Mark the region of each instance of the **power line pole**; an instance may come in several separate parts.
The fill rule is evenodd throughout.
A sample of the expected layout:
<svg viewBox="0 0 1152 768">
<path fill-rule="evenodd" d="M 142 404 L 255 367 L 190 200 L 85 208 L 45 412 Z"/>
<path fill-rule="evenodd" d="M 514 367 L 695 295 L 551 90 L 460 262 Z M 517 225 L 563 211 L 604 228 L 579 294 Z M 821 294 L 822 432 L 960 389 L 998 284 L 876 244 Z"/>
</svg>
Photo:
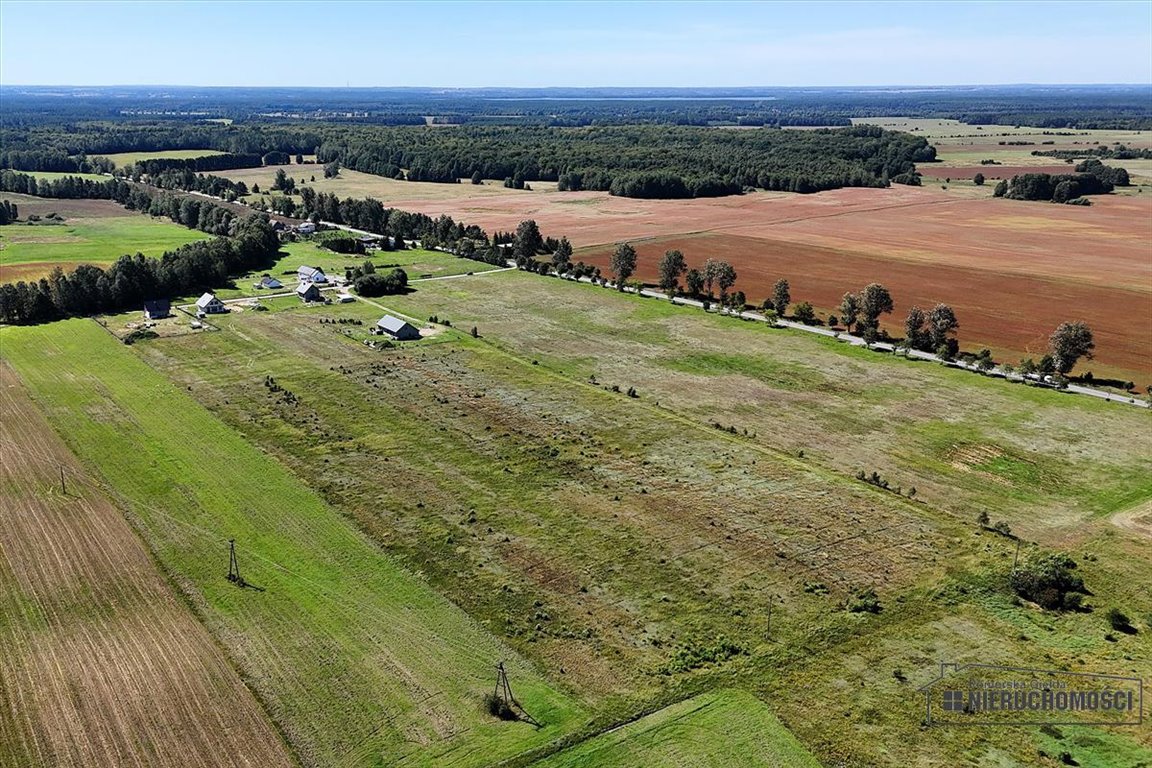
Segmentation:
<svg viewBox="0 0 1152 768">
<path fill-rule="evenodd" d="M 229 539 L 230 555 L 229 570 L 227 579 L 231 582 L 243 585 L 243 579 L 241 577 L 235 550 L 235 539 Z"/>
<path fill-rule="evenodd" d="M 59 469 L 61 486 L 62 494 L 67 495 L 64 470 L 63 465 L 59 465 Z"/>
</svg>

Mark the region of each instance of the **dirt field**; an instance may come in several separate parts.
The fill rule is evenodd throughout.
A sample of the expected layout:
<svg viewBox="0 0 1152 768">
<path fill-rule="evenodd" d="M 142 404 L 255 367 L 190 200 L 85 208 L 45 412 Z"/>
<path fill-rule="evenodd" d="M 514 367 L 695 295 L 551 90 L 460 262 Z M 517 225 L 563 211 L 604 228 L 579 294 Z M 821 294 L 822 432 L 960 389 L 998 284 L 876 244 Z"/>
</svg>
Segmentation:
<svg viewBox="0 0 1152 768">
<path fill-rule="evenodd" d="M 1152 380 L 1152 351 L 1147 342 L 1152 335 L 1152 293 L 1087 284 L 1068 279 L 1056 279 L 963 266 L 928 265 L 779 240 L 718 234 L 660 239 L 638 244 L 638 278 L 656 283 L 658 260 L 667 248 L 680 248 L 695 267 L 708 256 L 727 260 L 734 264 L 740 276 L 738 286 L 757 304 L 770 293 L 772 284 L 781 277 L 788 278 L 794 301 L 808 300 L 826 313 L 835 312 L 843 293 L 879 279 L 893 292 L 896 308 L 885 324 L 894 335 L 903 335 L 902 320 L 909 306 L 929 307 L 940 301 L 952 305 L 961 321 L 960 339 L 964 348 L 987 345 L 1002 359 L 1013 361 L 1024 355 L 1039 357 L 1044 354 L 1049 333 L 1080 306 L 1096 308 L 1080 314 L 1092 325 L 1097 343 L 1097 359 L 1082 367 L 1099 375 L 1112 375 Z M 582 252 L 578 256 L 607 270 L 612 249 L 611 245 Z"/>
<path fill-rule="evenodd" d="M 293 764 L 282 741 L 206 630 L 175 596 L 118 508 L 93 490 L 82 469 L 53 432 L 8 365 L 0 363 L 0 444 L 4 445 L 0 490 L 0 671 L 6 704 L 0 707 L 0 764 L 26 766 L 289 766 Z M 59 488 L 59 467 L 64 467 L 68 485 L 67 496 Z"/>
</svg>

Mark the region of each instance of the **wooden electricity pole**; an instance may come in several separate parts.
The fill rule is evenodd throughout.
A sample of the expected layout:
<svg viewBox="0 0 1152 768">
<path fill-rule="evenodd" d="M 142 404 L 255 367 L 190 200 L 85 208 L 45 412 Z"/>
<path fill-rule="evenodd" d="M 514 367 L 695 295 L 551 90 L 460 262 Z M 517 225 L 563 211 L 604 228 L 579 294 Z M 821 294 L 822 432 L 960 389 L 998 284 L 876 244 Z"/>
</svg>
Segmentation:
<svg viewBox="0 0 1152 768">
<path fill-rule="evenodd" d="M 235 550 L 235 539 L 229 539 L 230 555 L 229 572 L 226 578 L 231 582 L 243 585 L 243 579 L 241 577 Z"/>
<path fill-rule="evenodd" d="M 59 467 L 62 494 L 67 495 L 65 480 L 64 469 L 62 464 Z"/>
<path fill-rule="evenodd" d="M 512 692 L 506 670 L 502 661 L 497 664 L 497 678 L 495 691 L 495 695 L 502 698 L 509 708 L 515 708 L 520 714 L 521 719 L 538 727 L 542 727 L 541 723 L 531 716 L 515 698 Z"/>
</svg>

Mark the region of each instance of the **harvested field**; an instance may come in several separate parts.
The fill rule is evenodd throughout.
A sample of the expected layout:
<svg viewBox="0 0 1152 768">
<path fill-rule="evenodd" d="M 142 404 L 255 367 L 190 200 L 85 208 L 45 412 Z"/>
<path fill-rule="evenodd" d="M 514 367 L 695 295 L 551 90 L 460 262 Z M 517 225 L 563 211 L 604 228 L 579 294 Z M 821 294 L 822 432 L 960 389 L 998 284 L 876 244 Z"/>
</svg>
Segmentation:
<svg viewBox="0 0 1152 768">
<path fill-rule="evenodd" d="M 1013 361 L 1022 356 L 1043 356 L 1051 330 L 1065 320 L 1080 318 L 1089 322 L 1096 338 L 1096 360 L 1083 362 L 1079 370 L 1093 370 L 1096 375 L 1152 382 L 1152 292 L 1093 284 L 1072 274 L 1062 278 L 953 265 L 931 264 L 897 260 L 788 241 L 720 234 L 661 239 L 637 243 L 639 279 L 657 283 L 657 264 L 665 249 L 681 248 L 692 265 L 699 266 L 708 257 L 729 260 L 741 275 L 736 287 L 746 292 L 750 302 L 757 304 L 770 294 L 773 283 L 782 276 L 789 279 L 793 301 L 809 301 L 826 313 L 834 313 L 844 293 L 881 280 L 892 292 L 896 308 L 884 324 L 894 336 L 903 336 L 902 319 L 911 305 L 929 307 L 941 301 L 954 307 L 961 321 L 960 338 L 964 348 L 987 346 L 1002 359 Z M 606 246 L 577 253 L 579 257 L 608 271 L 612 246 Z M 1053 264 L 1052 273 L 1072 266 Z"/>
<path fill-rule="evenodd" d="M 0 476 L 0 663 L 7 705 L 0 708 L 0 764 L 26 766 L 289 766 L 294 764 L 276 731 L 207 631 L 175 595 L 118 509 L 93 487 L 83 470 L 49 426 L 9 366 L 0 363 L 0 443 L 4 446 Z M 60 492 L 58 471 L 64 467 L 68 493 Z"/>
<path fill-rule="evenodd" d="M 808 300 L 826 311 L 835 308 L 844 292 L 878 280 L 893 290 L 898 306 L 889 323 L 897 331 L 908 306 L 944 301 L 960 312 L 964 344 L 986 346 L 1005 359 L 1042 354 L 1048 335 L 1063 320 L 1085 319 L 1097 333 L 1097 360 L 1088 366 L 1096 375 L 1148 383 L 1152 373 L 1152 196 L 1097 196 L 1089 208 L 993 199 L 989 184 L 986 197 L 973 198 L 929 188 L 845 189 L 808 196 L 759 192 L 737 197 L 670 201 L 617 198 L 600 192 L 481 194 L 469 185 L 415 185 L 379 180 L 414 196 L 383 198 L 390 205 L 435 216 L 444 213 L 491 230 L 511 231 L 523 219 L 534 218 L 546 234 L 568 236 L 576 246 L 606 245 L 576 255 L 605 268 L 612 243 L 629 240 L 640 246 L 640 278 L 654 280 L 656 261 L 665 248 L 680 247 L 695 265 L 710 257 L 729 259 L 743 277 L 736 287 L 758 302 L 775 279 L 788 277 L 796 300 Z M 434 197 L 422 196 L 424 187 L 440 187 L 455 195 Z"/>
</svg>

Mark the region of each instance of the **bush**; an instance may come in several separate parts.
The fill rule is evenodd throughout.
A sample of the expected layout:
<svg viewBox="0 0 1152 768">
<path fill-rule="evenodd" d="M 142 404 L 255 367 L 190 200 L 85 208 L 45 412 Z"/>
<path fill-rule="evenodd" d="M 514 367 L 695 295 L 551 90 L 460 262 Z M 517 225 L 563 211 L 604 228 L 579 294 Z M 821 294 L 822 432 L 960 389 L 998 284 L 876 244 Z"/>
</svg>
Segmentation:
<svg viewBox="0 0 1152 768">
<path fill-rule="evenodd" d="M 494 693 L 487 693 L 484 697 L 484 705 L 485 709 L 489 714 L 502 720 L 508 721 L 517 720 L 518 717 L 508 702 Z"/>
<path fill-rule="evenodd" d="M 695 641 L 677 648 L 669 662 L 665 666 L 663 671 L 667 674 L 689 671 L 711 663 L 721 663 L 735 656 L 748 653 L 745 649 L 723 636 L 717 636 L 710 644 L 700 641 Z"/>
<path fill-rule="evenodd" d="M 1013 572 L 1009 582 L 1013 590 L 1017 595 L 1050 610 L 1073 609 L 1081 601 L 1083 597 L 1068 597 L 1072 594 L 1086 594 L 1083 579 L 1073 572 L 1077 567 L 1075 562 L 1068 555 L 1061 553 L 1048 553 L 1031 558 Z"/>
<path fill-rule="evenodd" d="M 1107 612 L 1106 617 L 1111 627 L 1116 630 L 1122 632 L 1129 633 L 1133 630 L 1129 617 L 1116 607 L 1113 607 Z"/>
<path fill-rule="evenodd" d="M 882 609 L 879 599 L 874 589 L 868 588 L 869 589 L 858 590 L 849 600 L 846 606 L 847 611 L 855 613 L 866 612 L 876 614 L 880 613 Z"/>
</svg>

